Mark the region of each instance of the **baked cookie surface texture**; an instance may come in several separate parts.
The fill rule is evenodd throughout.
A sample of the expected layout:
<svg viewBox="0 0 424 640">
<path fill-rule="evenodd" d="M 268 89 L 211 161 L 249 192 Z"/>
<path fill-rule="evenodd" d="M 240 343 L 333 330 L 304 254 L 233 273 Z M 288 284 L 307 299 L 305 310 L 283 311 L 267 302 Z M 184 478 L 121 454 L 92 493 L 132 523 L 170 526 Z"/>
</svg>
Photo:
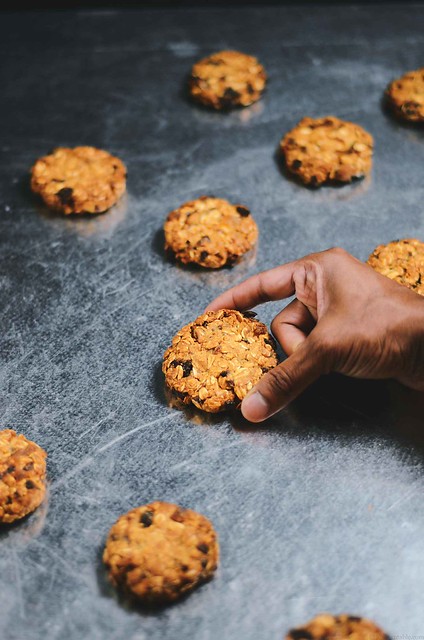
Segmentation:
<svg viewBox="0 0 424 640">
<path fill-rule="evenodd" d="M 396 114 L 402 119 L 413 122 L 424 122 L 424 67 L 417 70 L 411 71 L 398 78 L 391 82 L 386 90 L 386 98 L 389 105 Z"/>
<path fill-rule="evenodd" d="M 107 568 L 109 577 L 113 585 L 147 604 L 157 604 L 169 602 L 177 599 L 200 584 L 211 578 L 217 567 L 219 556 L 219 547 L 216 533 L 210 521 L 204 516 L 196 512 L 171 503 L 156 501 L 149 504 L 138 507 L 121 516 L 110 530 L 103 556 L 103 560 Z"/>
<path fill-rule="evenodd" d="M 304 626 L 293 629 L 286 635 L 286 640 L 390 640 L 388 636 L 382 630 L 369 620 L 358 616 L 346 615 L 346 614 L 335 616 L 328 614 L 322 614 L 317 616 Z"/>
<path fill-rule="evenodd" d="M 235 310 L 222 310 L 215 312 L 207 312 L 180 330 L 165 353 L 162 366 L 167 387 L 186 405 L 192 404 L 203 411 L 214 413 L 233 407 L 238 407 L 241 401 L 265 373 L 277 365 L 277 357 L 273 340 L 264 324 L 253 318 Z"/>
<path fill-rule="evenodd" d="M 218 268 L 235 263 L 256 244 L 258 236 L 258 228 L 250 213 L 249 209 L 243 205 L 233 205 L 223 199 L 205 196 L 184 204 L 170 213 L 164 225 L 165 239 L 165 249 L 173 254 L 177 260 L 185 264 L 195 264 L 207 268 Z"/>
<path fill-rule="evenodd" d="M 46 453 L 40 446 L 21 435 L 10 429 L 0 430 L 0 523 L 11 523 L 24 517 L 35 510 L 43 501 L 46 491 Z"/>
<path fill-rule="evenodd" d="M 367 263 L 378 272 L 407 287 L 419 294 L 424 296 L 424 243 L 416 239 L 404 239 L 377 246 L 369 257 Z"/>
<path fill-rule="evenodd" d="M 70 214 L 99 213 L 104 212 L 115 204 L 126 190 L 126 169 L 121 160 L 105 151 L 88 146 L 81 146 L 73 148 L 57 148 L 51 154 L 38 159 L 32 168 L 31 175 L 31 189 L 40 196 L 48 207 L 64 214 Z"/>
<path fill-rule="evenodd" d="M 255 57 L 235 51 L 219 51 L 197 62 L 192 69 L 189 81 L 190 94 L 194 100 L 217 110 L 248 106 L 259 99 L 266 85 L 266 74 L 264 68 Z"/>
<path fill-rule="evenodd" d="M 351 182 L 353 179 L 362 178 L 370 172 L 372 164 L 373 142 L 373 137 L 359 125 L 339 119 L 333 116 L 329 116 L 317 119 L 305 117 L 290 131 L 283 138 L 280 143 L 280 148 L 288 171 L 296 176 L 304 183 L 311 186 L 319 186 L 325 183 Z"/>
</svg>

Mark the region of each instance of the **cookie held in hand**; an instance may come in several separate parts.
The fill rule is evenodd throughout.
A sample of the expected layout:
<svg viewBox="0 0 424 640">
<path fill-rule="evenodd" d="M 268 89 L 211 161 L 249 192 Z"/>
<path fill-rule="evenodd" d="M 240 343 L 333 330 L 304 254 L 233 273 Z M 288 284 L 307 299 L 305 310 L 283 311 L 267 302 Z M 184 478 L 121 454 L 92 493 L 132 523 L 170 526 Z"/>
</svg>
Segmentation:
<svg viewBox="0 0 424 640">
<path fill-rule="evenodd" d="M 264 324 L 255 319 L 236 310 L 225 309 L 218 311 L 211 311 L 204 314 L 178 332 L 164 355 L 162 368 L 167 386 L 181 401 L 185 405 L 192 405 L 204 411 L 214 413 L 233 407 L 239 407 L 241 401 L 265 373 L 278 364 L 274 341 Z"/>
</svg>

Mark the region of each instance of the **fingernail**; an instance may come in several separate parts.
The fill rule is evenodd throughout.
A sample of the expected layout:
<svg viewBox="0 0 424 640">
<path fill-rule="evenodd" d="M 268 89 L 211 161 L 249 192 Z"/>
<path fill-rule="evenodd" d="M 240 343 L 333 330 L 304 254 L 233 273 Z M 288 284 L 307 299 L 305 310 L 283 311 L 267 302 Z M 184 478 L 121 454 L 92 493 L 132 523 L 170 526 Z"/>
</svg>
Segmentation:
<svg viewBox="0 0 424 640">
<path fill-rule="evenodd" d="M 267 402 L 260 392 L 254 391 L 244 398 L 242 402 L 241 409 L 243 416 L 248 420 L 252 422 L 259 422 L 266 419 L 270 412 L 269 406 Z"/>
</svg>

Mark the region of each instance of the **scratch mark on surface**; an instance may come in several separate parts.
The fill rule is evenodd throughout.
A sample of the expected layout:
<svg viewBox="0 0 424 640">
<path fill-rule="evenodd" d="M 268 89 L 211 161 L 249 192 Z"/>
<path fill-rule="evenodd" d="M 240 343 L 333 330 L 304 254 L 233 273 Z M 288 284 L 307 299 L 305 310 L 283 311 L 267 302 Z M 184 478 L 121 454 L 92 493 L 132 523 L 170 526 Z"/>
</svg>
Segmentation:
<svg viewBox="0 0 424 640">
<path fill-rule="evenodd" d="M 103 446 L 95 450 L 89 455 L 84 458 L 79 463 L 66 473 L 61 476 L 55 481 L 52 482 L 50 486 L 50 491 L 52 492 L 62 485 L 78 473 L 84 468 L 90 465 L 93 461 L 97 454 L 104 452 L 116 444 L 143 429 L 159 423 L 165 420 L 169 416 L 168 412 L 166 415 L 146 423 L 141 424 L 127 432 L 118 436 Z"/>
<path fill-rule="evenodd" d="M 49 585 L 46 591 L 49 592 L 53 589 L 53 586 L 56 579 L 57 569 L 57 565 L 53 565 L 53 567 L 50 573 L 50 578 Z"/>
<path fill-rule="evenodd" d="M 141 292 L 137 296 L 131 297 L 126 301 L 115 306 L 102 316 L 96 316 L 93 321 L 86 325 L 72 337 L 72 342 L 75 342 L 91 331 L 101 322 L 112 316 L 115 312 L 119 311 L 129 305 L 138 301 L 146 295 L 160 286 L 160 283 L 157 286 L 151 287 Z M 52 361 L 68 350 L 69 346 L 68 340 L 65 345 L 51 354 L 50 359 Z M 91 305 L 89 308 L 84 310 L 85 315 L 86 314 L 91 311 L 92 307 Z M 13 366 L 9 367 L 9 373 L 15 367 Z"/>
<path fill-rule="evenodd" d="M 113 270 L 115 273 L 117 266 L 126 261 L 126 260 L 130 254 L 140 247 L 143 243 L 150 235 L 150 231 L 143 235 L 138 237 L 136 241 L 129 245 L 119 258 L 115 260 L 104 269 L 98 275 L 99 278 L 102 278 L 106 275 Z"/>
<path fill-rule="evenodd" d="M 105 291 L 105 295 L 114 295 L 118 293 L 120 293 L 124 291 L 131 285 L 136 281 L 133 279 L 132 279 L 121 286 L 117 288 L 110 291 Z"/>
<path fill-rule="evenodd" d="M 184 467 L 189 466 L 192 462 L 193 458 L 200 459 L 206 456 L 211 455 L 211 451 L 209 450 L 202 452 L 204 453 L 199 455 L 199 452 L 195 452 L 193 455 L 174 465 L 168 470 L 173 471 L 180 469 L 183 469 Z M 243 444 L 238 440 L 229 443 L 225 445 L 220 446 L 219 451 L 227 450 L 231 448 Z"/>
<path fill-rule="evenodd" d="M 74 577 L 78 582 L 83 582 L 92 589 L 92 580 L 88 580 L 86 576 L 84 576 L 82 572 L 74 569 L 62 556 L 58 554 L 49 546 L 42 544 L 38 539 L 33 542 L 46 551 L 52 557 L 65 567 L 70 575 Z"/>
<path fill-rule="evenodd" d="M 19 609 L 20 616 L 23 620 L 26 618 L 24 601 L 22 588 L 22 584 L 20 570 L 20 561 L 17 553 L 14 547 L 12 545 L 11 549 L 11 553 L 13 557 L 13 569 L 15 576 L 15 580 L 17 597 Z"/>
<path fill-rule="evenodd" d="M 97 450 L 96 453 L 101 453 L 115 445 L 117 443 L 139 431 L 143 429 L 159 423 L 163 421 L 167 418 L 169 414 L 166 415 L 151 421 L 138 426 L 131 430 L 115 438 L 111 441 Z"/>
<path fill-rule="evenodd" d="M 80 439 L 82 438 L 95 429 L 105 422 L 110 418 L 114 418 L 116 414 L 114 410 L 107 415 L 103 418 L 80 434 L 78 437 Z"/>
<path fill-rule="evenodd" d="M 90 465 L 93 460 L 93 455 L 88 455 L 78 464 L 69 471 L 58 478 L 57 480 L 52 482 L 50 486 L 50 491 L 52 492 L 62 485 L 68 480 L 74 476 L 80 471 L 84 468 Z"/>
<path fill-rule="evenodd" d="M 408 500 L 414 495 L 416 494 L 416 490 L 414 489 L 402 496 L 393 503 L 387 508 L 387 512 L 391 511 L 392 509 Z"/>
</svg>

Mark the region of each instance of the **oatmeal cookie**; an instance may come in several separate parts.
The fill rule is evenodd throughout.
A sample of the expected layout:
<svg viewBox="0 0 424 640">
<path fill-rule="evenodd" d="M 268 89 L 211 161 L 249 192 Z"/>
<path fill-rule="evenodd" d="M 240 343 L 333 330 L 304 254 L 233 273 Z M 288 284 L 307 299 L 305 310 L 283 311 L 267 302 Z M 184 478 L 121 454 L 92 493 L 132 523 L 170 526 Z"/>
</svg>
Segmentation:
<svg viewBox="0 0 424 640">
<path fill-rule="evenodd" d="M 195 200 L 187 202 L 169 214 L 164 225 L 165 239 L 165 249 L 173 254 L 180 261 L 185 264 L 192 263 L 207 268 L 219 268 L 236 262 L 255 245 L 258 235 L 258 228 L 247 207 L 238 204 L 234 205 L 223 199 L 205 196 Z"/>
<path fill-rule="evenodd" d="M 40 195 L 48 207 L 66 214 L 101 213 L 112 207 L 125 192 L 126 184 L 126 169 L 122 161 L 105 151 L 87 146 L 72 148 L 57 148 L 51 154 L 38 159 L 32 168 L 31 175 L 31 189 Z"/>
<path fill-rule="evenodd" d="M 217 536 L 211 523 L 206 517 L 194 511 L 169 503 L 157 501 L 136 508 L 121 516 L 111 529 L 106 544 L 103 557 L 112 584 L 127 593 L 148 604 L 166 603 L 177 599 L 198 585 L 211 578 L 217 567 L 219 552 Z"/>
<path fill-rule="evenodd" d="M 417 70 L 408 72 L 401 77 L 396 79 L 390 83 L 386 90 L 386 98 L 387 102 L 394 112 L 401 118 L 408 121 L 417 122 L 424 122 L 424 67 Z"/>
<path fill-rule="evenodd" d="M 419 294 L 424 296 L 424 243 L 416 239 L 405 239 L 391 242 L 386 245 L 381 245 L 377 246 L 369 257 L 367 263 L 378 272 L 407 287 Z"/>
<path fill-rule="evenodd" d="M 215 109 L 228 109 L 232 107 L 242 107 L 250 105 L 258 100 L 264 90 L 266 82 L 266 74 L 264 68 L 255 57 L 235 51 L 222 51 L 213 54 L 197 62 L 192 69 L 189 81 L 189 88 L 192 98 L 201 103 Z"/>
<path fill-rule="evenodd" d="M 341 120 L 333 116 L 328 116 L 318 119 L 304 118 L 280 141 L 280 148 L 285 158 L 287 170 L 298 177 L 305 184 L 313 186 L 319 186 L 325 183 L 349 182 L 354 179 L 363 177 L 369 173 L 372 165 L 373 137 L 357 124 Z"/>
<path fill-rule="evenodd" d="M 248 315 L 235 310 L 224 310 L 207 312 L 180 330 L 165 353 L 162 368 L 168 388 L 186 405 L 192 404 L 199 409 L 213 413 L 221 411 L 234 406 L 238 407 L 241 401 L 265 373 L 277 365 L 277 358 L 274 341 L 269 334 L 265 325 Z"/>
<path fill-rule="evenodd" d="M 0 431 L 0 523 L 11 523 L 34 511 L 43 501 L 46 491 L 46 452 L 36 444 L 23 436 L 10 429 Z"/>
<path fill-rule="evenodd" d="M 293 629 L 286 635 L 286 640 L 390 640 L 388 636 L 382 630 L 369 620 L 358 616 L 346 615 L 346 614 L 335 616 L 328 614 L 320 614 L 304 626 Z"/>
</svg>

